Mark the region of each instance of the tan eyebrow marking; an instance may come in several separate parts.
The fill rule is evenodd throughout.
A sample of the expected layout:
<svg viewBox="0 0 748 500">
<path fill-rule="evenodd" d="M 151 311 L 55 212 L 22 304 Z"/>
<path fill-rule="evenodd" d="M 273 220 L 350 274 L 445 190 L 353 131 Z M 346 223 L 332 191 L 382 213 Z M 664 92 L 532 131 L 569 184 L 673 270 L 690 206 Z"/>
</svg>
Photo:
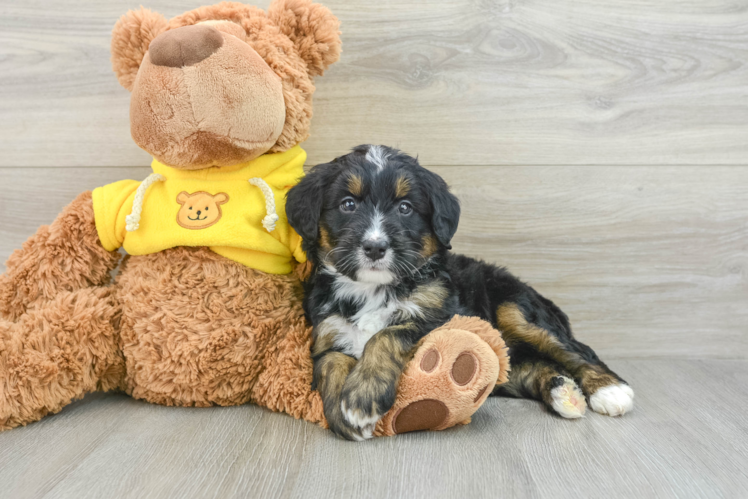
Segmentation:
<svg viewBox="0 0 748 500">
<path fill-rule="evenodd" d="M 324 249 L 329 251 L 332 247 L 330 240 L 328 231 L 324 227 L 320 227 L 319 230 L 320 235 L 319 240 L 320 246 Z"/>
<path fill-rule="evenodd" d="M 431 257 L 437 250 L 437 243 L 436 238 L 432 235 L 425 235 L 422 239 L 422 243 L 423 249 L 422 247 L 421 255 L 425 258 Z"/>
<path fill-rule="evenodd" d="M 410 185 L 409 180 L 403 177 L 399 177 L 396 183 L 396 188 L 395 190 L 397 199 L 398 198 L 406 197 L 410 190 Z"/>
<path fill-rule="evenodd" d="M 351 175 L 348 180 L 348 188 L 349 192 L 355 196 L 360 197 L 362 194 L 363 187 L 363 183 L 361 177 L 357 175 Z"/>
</svg>

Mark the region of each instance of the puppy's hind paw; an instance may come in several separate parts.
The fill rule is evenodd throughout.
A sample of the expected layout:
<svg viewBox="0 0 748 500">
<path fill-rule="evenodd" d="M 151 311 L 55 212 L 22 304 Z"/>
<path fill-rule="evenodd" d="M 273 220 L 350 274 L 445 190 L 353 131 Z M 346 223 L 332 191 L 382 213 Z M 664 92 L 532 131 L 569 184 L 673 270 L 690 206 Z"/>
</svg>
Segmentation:
<svg viewBox="0 0 748 500">
<path fill-rule="evenodd" d="M 613 416 L 619 416 L 624 414 L 633 410 L 634 402 L 634 392 L 631 387 L 626 384 L 622 383 L 599 388 L 590 398 L 590 405 L 595 412 L 606 415 Z"/>
<path fill-rule="evenodd" d="M 568 419 L 575 419 L 583 416 L 587 407 L 583 393 L 572 379 L 562 376 L 556 376 L 552 382 L 554 386 L 550 392 L 552 408 L 561 416 Z"/>
</svg>

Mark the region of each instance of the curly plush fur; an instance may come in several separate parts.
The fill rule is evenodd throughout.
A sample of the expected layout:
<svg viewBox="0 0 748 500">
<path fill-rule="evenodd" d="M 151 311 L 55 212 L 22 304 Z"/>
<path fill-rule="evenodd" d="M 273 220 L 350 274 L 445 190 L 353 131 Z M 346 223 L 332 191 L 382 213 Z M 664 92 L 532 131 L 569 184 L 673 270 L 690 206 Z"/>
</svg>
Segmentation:
<svg viewBox="0 0 748 500">
<path fill-rule="evenodd" d="M 116 267 L 120 257 L 117 252 L 108 252 L 100 246 L 95 228 L 90 192 L 82 194 L 62 212 L 51 226 L 44 226 L 17 251 L 7 261 L 7 273 L 0 277 L 0 430 L 37 420 L 46 414 L 56 412 L 71 401 L 90 391 L 120 389 L 125 366 L 118 344 L 117 328 L 122 314 L 112 288 L 106 286 L 110 280 L 109 272 Z"/>
<path fill-rule="evenodd" d="M 127 361 L 126 390 L 136 397 L 161 404 L 183 406 L 235 405 L 255 401 L 276 410 L 312 420 L 321 420 L 309 414 L 315 411 L 320 399 L 307 389 L 311 382 L 311 364 L 308 353 L 310 341 L 309 329 L 301 314 L 301 288 L 295 275 L 272 275 L 251 269 L 222 257 L 205 248 L 181 247 L 146 256 L 126 258 L 116 284 L 116 295 L 123 312 L 120 328 L 121 348 Z"/>
<path fill-rule="evenodd" d="M 203 248 L 176 248 L 152 255 L 125 257 L 115 283 L 110 285 L 109 272 L 118 265 L 119 253 L 106 251 L 99 245 L 89 191 L 68 206 L 50 227 L 44 227 L 10 258 L 7 272 L 0 280 L 3 310 L 0 319 L 0 430 L 32 422 L 93 390 L 121 389 L 137 398 L 164 405 L 187 406 L 233 405 L 252 402 L 314 422 L 323 422 L 321 398 L 311 390 L 312 365 L 310 357 L 311 329 L 303 318 L 300 281 L 297 275 L 273 275 L 250 269 Z"/>
<path fill-rule="evenodd" d="M 312 390 L 311 327 L 306 324 L 302 307 L 300 279 L 309 273 L 308 263 L 289 275 L 273 275 L 251 269 L 203 248 L 178 247 L 149 255 L 125 257 L 103 249 L 98 236 L 90 191 L 79 195 L 50 226 L 41 227 L 8 261 L 6 273 L 0 276 L 0 430 L 31 423 L 94 390 L 123 390 L 134 397 L 158 404 L 181 406 L 235 405 L 251 402 L 326 426 L 320 395 Z M 313 77 L 319 75 L 340 56 L 338 21 L 327 9 L 308 0 L 274 0 L 267 14 L 252 6 L 228 2 L 196 9 L 169 20 L 146 9 L 126 14 L 115 26 L 112 42 L 112 65 L 121 84 L 133 92 L 131 107 L 134 140 L 157 159 L 174 158 L 170 166 L 190 170 L 247 161 L 267 152 L 283 152 L 307 138 L 312 111 Z M 205 27 L 178 32 L 212 37 L 216 49 L 179 66 L 162 53 L 153 62 L 148 48 L 175 30 L 200 23 Z M 498 334 L 489 327 L 469 334 L 467 345 L 486 354 Z M 483 402 L 463 390 L 460 397 L 468 402 L 451 414 L 457 420 L 472 413 Z M 400 429 L 432 428 L 412 416 L 419 414 L 401 408 Z M 277 138 L 260 137 L 256 143 L 242 139 L 273 128 L 279 117 Z M 427 397 L 415 388 L 400 395 L 403 406 L 413 402 L 413 397 Z M 257 110 L 284 110 L 285 116 L 250 115 Z M 480 372 L 492 385 L 497 376 L 484 368 Z M 443 355 L 459 355 L 447 342 Z M 391 434 L 397 431 L 393 424 L 378 433 Z M 121 270 L 113 283 L 110 276 L 118 264 Z M 440 393 L 449 396 L 457 389 L 442 388 Z M 196 116 L 201 107 L 207 116 Z M 245 111 L 231 113 L 239 105 Z"/>
<path fill-rule="evenodd" d="M 203 248 L 176 248 L 152 255 L 126 257 L 113 284 L 109 275 L 120 263 L 120 253 L 107 251 L 100 245 L 89 191 L 71 202 L 51 225 L 40 228 L 8 261 L 6 273 L 0 276 L 0 430 L 23 425 L 60 410 L 72 400 L 94 390 L 122 389 L 134 397 L 161 404 L 187 406 L 232 405 L 252 402 L 324 425 L 320 396 L 311 390 L 310 329 L 303 318 L 299 274 L 273 275 L 250 269 Z M 249 5 L 226 2 L 193 10 L 169 21 L 146 9 L 127 13 L 115 26 L 112 38 L 112 65 L 121 85 L 146 99 L 132 105 L 192 110 L 218 95 L 234 92 L 247 104 L 246 79 L 227 71 L 225 65 L 242 65 L 244 56 L 251 59 L 247 75 L 278 80 L 285 117 L 277 139 L 260 150 L 238 149 L 233 161 L 247 161 L 261 153 L 285 151 L 308 137 L 314 88 L 312 79 L 340 57 L 339 21 L 324 7 L 305 0 L 275 0 L 270 14 Z M 206 21 L 224 37 L 224 51 L 189 68 L 156 66 L 149 61 L 148 47 L 160 34 Z M 201 157 L 222 161 L 215 152 L 244 131 L 229 113 L 226 139 L 214 133 L 204 134 L 200 140 L 174 145 L 184 163 L 172 165 L 186 169 L 202 168 Z M 205 87 L 197 95 L 180 85 L 193 69 L 220 75 L 222 88 Z M 171 137 L 169 130 L 192 127 L 192 116 L 178 124 L 157 114 L 149 132 L 155 140 Z M 168 99 L 156 102 L 152 93 L 171 81 L 177 82 Z M 140 145 L 156 156 L 149 143 Z"/>
</svg>

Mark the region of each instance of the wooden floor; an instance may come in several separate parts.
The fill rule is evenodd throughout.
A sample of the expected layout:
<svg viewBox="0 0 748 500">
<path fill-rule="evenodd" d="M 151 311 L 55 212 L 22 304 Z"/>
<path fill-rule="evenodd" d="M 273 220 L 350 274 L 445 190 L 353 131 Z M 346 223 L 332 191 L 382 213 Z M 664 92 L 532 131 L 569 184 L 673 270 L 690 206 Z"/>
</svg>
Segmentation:
<svg viewBox="0 0 748 500">
<path fill-rule="evenodd" d="M 253 406 L 200 409 L 159 407 L 115 394 L 97 393 L 38 423 L 0 434 L 0 495 L 6 497 L 512 497 L 746 497 L 748 491 L 748 361 L 624 360 L 610 362 L 613 368 L 627 378 L 636 389 L 636 410 L 620 419 L 591 414 L 575 422 L 553 417 L 534 401 L 491 398 L 477 414 L 470 425 L 441 432 L 424 432 L 357 443 L 345 442 L 311 424 Z"/>
<path fill-rule="evenodd" d="M 463 210 L 454 250 L 507 266 L 568 312 L 578 338 L 592 347 L 636 388 L 636 411 L 618 420 L 595 415 L 573 422 L 556 419 L 532 401 L 491 399 L 468 426 L 439 433 L 422 433 L 356 444 L 341 442 L 317 427 L 254 407 L 187 409 L 158 407 L 115 394 L 93 395 L 29 427 L 0 433 L 0 496 L 99 497 L 242 497 L 487 497 L 748 497 L 748 63 L 748 5 L 745 0 L 614 1 L 584 0 L 444 0 L 437 2 L 322 0 L 342 21 L 342 59 L 317 80 L 311 137 L 304 145 L 311 164 L 326 162 L 360 143 L 382 143 L 403 148 L 446 179 L 461 200 Z M 142 4 L 169 17 L 210 2 L 203 0 L 0 0 L 0 273 L 8 255 L 82 191 L 125 178 L 145 179 L 150 158 L 131 141 L 128 116 L 129 93 L 119 86 L 110 68 L 110 32 L 118 17 Z M 247 0 L 264 8 L 271 0 Z"/>
</svg>

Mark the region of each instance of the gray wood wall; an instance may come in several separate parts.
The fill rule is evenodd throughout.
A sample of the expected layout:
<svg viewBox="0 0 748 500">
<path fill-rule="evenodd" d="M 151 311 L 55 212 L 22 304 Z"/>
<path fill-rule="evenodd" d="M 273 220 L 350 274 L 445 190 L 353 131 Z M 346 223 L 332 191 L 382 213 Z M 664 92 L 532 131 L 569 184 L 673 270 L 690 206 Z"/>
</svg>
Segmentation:
<svg viewBox="0 0 748 500">
<path fill-rule="evenodd" d="M 607 357 L 748 357 L 748 1 L 682 0 L 675 2 L 572 0 L 449 0 L 429 2 L 326 0 L 342 21 L 344 51 L 341 61 L 318 80 L 312 136 L 305 144 L 311 164 L 326 161 L 360 143 L 386 143 L 419 155 L 422 163 L 444 176 L 463 201 L 464 212 L 454 249 L 506 265 L 568 311 L 579 337 Z M 109 64 L 109 35 L 115 20 L 139 1 L 0 0 L 0 262 L 41 225 L 49 222 L 80 191 L 123 178 L 144 178 L 150 158 L 129 139 L 128 93 L 118 86 Z M 169 17 L 200 5 L 202 1 L 143 0 L 144 5 Z"/>
</svg>

